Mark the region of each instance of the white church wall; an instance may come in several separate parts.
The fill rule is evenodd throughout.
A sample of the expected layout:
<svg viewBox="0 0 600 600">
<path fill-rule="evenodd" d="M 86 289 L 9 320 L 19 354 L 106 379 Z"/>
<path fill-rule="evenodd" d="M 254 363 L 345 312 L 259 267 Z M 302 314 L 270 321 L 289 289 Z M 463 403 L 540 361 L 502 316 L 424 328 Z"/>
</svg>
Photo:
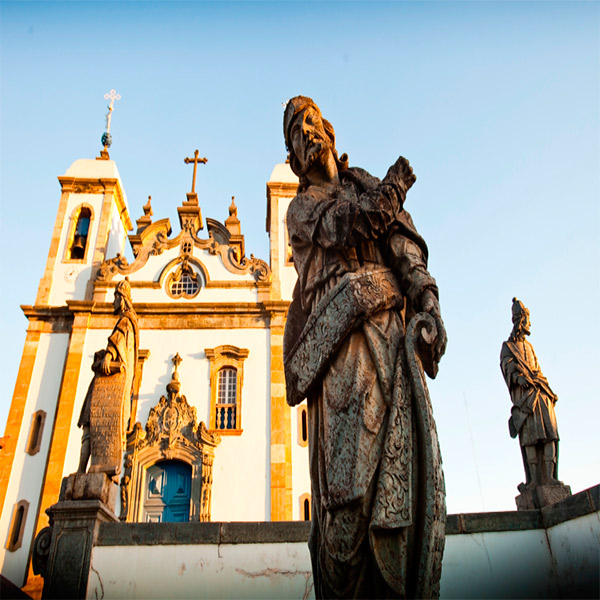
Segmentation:
<svg viewBox="0 0 600 600">
<path fill-rule="evenodd" d="M 92 567 L 86 598 L 93 599 L 101 597 L 106 599 L 129 598 L 141 599 L 162 598 L 236 598 L 255 599 L 282 598 L 305 599 L 314 598 L 310 560 L 305 542 L 297 543 L 259 544 L 215 544 L 168 546 L 141 546 L 136 548 L 119 546 L 102 546 L 94 548 L 91 563 Z"/>
<path fill-rule="evenodd" d="M 44 334 L 40 335 L 38 349 L 24 411 L 23 419 L 6 494 L 4 507 L 0 521 L 0 569 L 3 575 L 14 582 L 23 581 L 29 553 L 29 543 L 32 538 L 38 506 L 41 486 L 43 480 L 64 364 L 70 335 L 61 333 Z M 21 547 L 12 553 L 6 549 L 10 525 L 15 504 L 25 499 L 29 504 Z M 46 415 L 39 452 L 31 456 L 26 451 L 33 414 L 40 410 L 46 411 Z"/>
<path fill-rule="evenodd" d="M 150 355 L 145 364 L 140 389 L 136 419 L 145 427 L 149 412 L 166 392 L 173 370 L 172 358 L 178 352 L 183 360 L 178 368 L 181 390 L 190 405 L 196 408 L 198 421 L 202 421 L 210 428 L 210 363 L 205 354 L 204 349 L 227 344 L 249 349 L 249 356 L 244 362 L 244 379 L 242 391 L 242 433 L 238 435 L 223 435 L 221 443 L 216 449 L 213 471 L 212 520 L 238 520 L 261 521 L 268 519 L 269 509 L 264 499 L 269 496 L 268 466 L 269 428 L 269 381 L 268 329 L 155 330 L 140 330 L 140 348 L 150 350 Z M 111 330 L 88 330 L 84 346 L 82 364 L 77 389 L 63 474 L 67 476 L 77 470 L 81 444 L 81 430 L 76 426 L 89 384 L 93 376 L 91 369 L 94 353 L 105 347 Z"/>
<path fill-rule="evenodd" d="M 113 204 L 112 208 L 111 223 L 105 255 L 108 258 L 114 257 L 118 253 L 123 254 L 127 235 L 116 206 Z"/>
<path fill-rule="evenodd" d="M 309 469 L 308 446 L 303 446 L 300 444 L 299 423 L 299 417 L 300 413 L 298 407 L 291 407 L 291 415 L 292 479 L 293 511 L 293 520 L 303 520 L 304 516 L 300 504 L 300 496 L 311 493 Z"/>
<path fill-rule="evenodd" d="M 86 286 L 91 275 L 93 252 L 98 235 L 103 198 L 102 194 L 71 193 L 68 197 L 64 223 L 61 234 L 50 292 L 49 304 L 59 306 L 64 304 L 66 300 L 83 300 L 85 296 Z M 69 241 L 70 231 L 72 226 L 70 218 L 76 208 L 83 204 L 90 206 L 93 210 L 93 217 L 88 235 L 86 258 L 86 262 L 64 262 L 67 245 Z"/>
</svg>

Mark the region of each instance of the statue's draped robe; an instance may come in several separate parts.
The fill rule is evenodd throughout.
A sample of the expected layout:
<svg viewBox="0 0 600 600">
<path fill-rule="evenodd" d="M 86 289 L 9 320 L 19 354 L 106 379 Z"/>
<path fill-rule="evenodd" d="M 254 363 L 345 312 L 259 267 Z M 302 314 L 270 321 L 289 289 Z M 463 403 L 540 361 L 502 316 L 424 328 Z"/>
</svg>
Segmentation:
<svg viewBox="0 0 600 600">
<path fill-rule="evenodd" d="M 518 435 L 521 446 L 535 445 L 540 442 L 545 443 L 559 440 L 554 406 L 556 402 L 556 396 L 551 389 L 546 378 L 542 374 L 532 345 L 525 339 L 519 341 L 511 337 L 508 341 L 503 343 L 501 354 L 501 368 L 510 393 L 513 405 L 509 422 L 509 428 L 512 438 Z M 524 387 L 519 384 L 518 376 L 523 376 L 529 384 Z"/>
<path fill-rule="evenodd" d="M 123 437 L 126 433 L 131 411 L 131 397 L 133 390 L 135 371 L 137 363 L 139 334 L 136 314 L 132 311 L 126 310 L 120 316 L 108 340 L 106 351 L 98 353 L 93 368 L 95 369 L 106 352 L 110 353 L 114 360 L 122 362 L 121 375 L 124 379 L 122 406 L 122 427 Z M 85 398 L 78 423 L 78 428 L 90 424 L 90 413 L 91 401 L 94 385 L 94 380 L 92 380 Z M 103 376 L 97 371 L 94 378 Z"/>
<path fill-rule="evenodd" d="M 402 210 L 403 194 L 399 186 L 381 181 L 360 169 L 350 169 L 340 174 L 341 185 L 325 188 L 313 186 L 297 195 L 288 208 L 287 223 L 298 280 L 286 327 L 284 352 L 288 353 L 311 312 L 325 293 L 334 288 L 345 274 L 375 271 L 391 266 L 402 291 L 397 307 L 378 311 L 349 331 L 318 384 L 308 395 L 309 449 L 312 490 L 312 528 L 309 542 L 317 597 L 409 597 L 419 593 L 437 593 L 439 581 L 430 588 L 417 585 L 417 557 L 422 543 L 426 508 L 420 500 L 420 438 L 412 415 L 412 391 L 403 346 L 406 321 L 422 292 L 429 288 L 437 295 L 436 285 L 426 269 L 427 246 L 416 231 L 408 213 Z M 396 466 L 398 486 L 382 484 L 383 457 L 391 436 L 401 448 Z M 387 525 L 374 508 L 388 503 L 403 507 Z M 389 421 L 392 402 L 402 407 L 393 432 Z M 439 578 L 439 563 L 426 577 Z M 440 464 L 439 486 L 444 487 Z M 397 494 L 392 502 L 384 496 Z"/>
</svg>

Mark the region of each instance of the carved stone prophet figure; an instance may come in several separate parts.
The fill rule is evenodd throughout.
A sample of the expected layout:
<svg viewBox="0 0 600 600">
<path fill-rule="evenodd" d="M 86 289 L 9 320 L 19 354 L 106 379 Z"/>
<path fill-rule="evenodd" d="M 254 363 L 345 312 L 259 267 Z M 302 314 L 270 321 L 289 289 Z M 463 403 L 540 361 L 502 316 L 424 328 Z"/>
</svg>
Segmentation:
<svg viewBox="0 0 600 600">
<path fill-rule="evenodd" d="M 346 154 L 338 157 L 333 128 L 310 98 L 298 96 L 288 101 L 284 116 L 284 135 L 292 169 L 299 178 L 299 188 L 287 211 L 287 225 L 298 279 L 285 328 L 284 349 L 287 402 L 293 406 L 307 398 L 312 499 L 312 522 L 309 543 L 317 598 L 390 597 L 437 598 L 445 533 L 445 491 L 438 441 L 423 371 L 434 378 L 447 341 L 440 314 L 437 285 L 427 270 L 427 247 L 403 206 L 407 192 L 416 179 L 407 160 L 400 156 L 382 181 L 359 168 L 349 168 Z"/>
<path fill-rule="evenodd" d="M 130 282 L 126 279 L 117 283 L 113 304 L 118 320 L 108 340 L 106 348 L 95 353 L 92 369 L 95 374 L 86 394 L 78 423 L 79 427 L 83 429 L 82 443 L 78 473 L 85 473 L 91 456 L 90 472 L 104 472 L 110 477 L 116 477 L 121 471 L 122 456 L 130 417 L 131 403 L 138 353 L 139 333 L 137 317 L 132 304 Z"/>
<path fill-rule="evenodd" d="M 529 311 L 517 298 L 513 298 L 512 311 L 513 329 L 508 340 L 503 343 L 501 354 L 501 369 L 510 393 L 512 403 L 511 416 L 509 420 L 509 431 L 512 438 L 519 437 L 527 482 L 519 484 L 518 488 L 521 493 L 541 485 L 552 486 L 563 486 L 557 478 L 558 446 L 559 437 L 554 407 L 557 401 L 557 397 L 550 387 L 540 368 L 532 345 L 526 338 L 530 333 Z"/>
</svg>

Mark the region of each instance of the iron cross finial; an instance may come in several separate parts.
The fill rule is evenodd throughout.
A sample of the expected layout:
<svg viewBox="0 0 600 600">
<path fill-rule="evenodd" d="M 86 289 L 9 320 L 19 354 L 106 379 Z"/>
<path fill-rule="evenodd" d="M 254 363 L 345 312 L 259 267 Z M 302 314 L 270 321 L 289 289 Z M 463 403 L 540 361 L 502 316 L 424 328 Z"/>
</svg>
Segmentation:
<svg viewBox="0 0 600 600">
<path fill-rule="evenodd" d="M 196 148 L 193 159 L 186 157 L 184 160 L 185 164 L 194 163 L 193 174 L 191 193 L 194 194 L 195 192 L 195 185 L 196 181 L 197 167 L 198 163 L 207 164 L 207 157 L 199 158 L 199 152 Z"/>
</svg>

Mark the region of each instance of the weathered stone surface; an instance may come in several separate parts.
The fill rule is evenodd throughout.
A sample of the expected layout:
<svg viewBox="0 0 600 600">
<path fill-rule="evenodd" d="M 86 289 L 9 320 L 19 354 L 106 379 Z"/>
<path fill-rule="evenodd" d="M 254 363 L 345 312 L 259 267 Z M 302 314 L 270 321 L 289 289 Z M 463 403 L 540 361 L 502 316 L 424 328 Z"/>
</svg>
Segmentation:
<svg viewBox="0 0 600 600">
<path fill-rule="evenodd" d="M 113 480 L 104 473 L 74 473 L 63 479 L 59 499 L 60 501 L 73 500 L 99 500 L 111 510 L 114 511 L 118 489 Z"/>
<path fill-rule="evenodd" d="M 85 473 L 91 456 L 90 472 L 106 473 L 111 477 L 116 477 L 121 471 L 122 455 L 129 423 L 135 371 L 138 356 L 139 333 L 136 313 L 133 309 L 129 280 L 125 279 L 116 285 L 113 311 L 120 316 L 109 338 L 106 349 L 96 352 L 92 369 L 95 375 L 87 391 L 78 424 L 83 430 L 81 454 L 78 472 Z"/>
<path fill-rule="evenodd" d="M 562 485 L 539 485 L 530 489 L 526 489 L 518 496 L 515 499 L 518 510 L 530 510 L 542 508 L 556 503 L 568 498 L 571 494 L 570 486 Z"/>
<path fill-rule="evenodd" d="M 511 396 L 513 404 L 509 421 L 509 430 L 511 437 L 519 437 L 526 477 L 526 481 L 517 486 L 521 494 L 515 498 L 518 510 L 531 510 L 555 503 L 570 495 L 570 488 L 558 480 L 558 444 L 559 438 L 554 407 L 558 399 L 550 387 L 539 366 L 533 347 L 526 339 L 530 332 L 529 310 L 517 299 L 513 298 L 512 313 L 513 329 L 508 340 L 503 343 L 500 359 L 500 366 Z"/>
<path fill-rule="evenodd" d="M 416 179 L 407 159 L 400 157 L 381 181 L 358 168 L 348 168 L 347 156 L 336 154 L 334 130 L 311 99 L 299 96 L 288 101 L 284 117 L 284 133 L 292 170 L 299 178 L 298 193 L 287 210 L 287 228 L 299 281 L 288 314 L 284 339 L 284 357 L 287 403 L 294 405 L 307 398 L 311 453 L 312 525 L 310 542 L 316 597 L 438 597 L 444 541 L 445 493 L 437 435 L 423 371 L 434 378 L 447 342 L 440 314 L 437 286 L 427 270 L 427 248 L 403 206 L 407 192 Z"/>
<path fill-rule="evenodd" d="M 36 538 L 34 545 L 33 563 L 35 572 L 41 574 L 44 579 L 43 598 L 55 599 L 64 598 L 85 598 L 90 568 L 91 553 L 98 534 L 100 523 L 107 522 L 117 522 L 117 516 L 99 499 L 76 500 L 70 499 L 59 501 L 47 510 L 51 526 L 43 529 Z M 73 475 L 68 483 L 63 482 L 62 491 L 64 495 L 95 492 L 103 493 L 107 490 L 105 484 L 98 484 L 98 475 L 108 479 L 105 474 L 92 474 L 89 487 L 82 482 L 90 475 L 84 474 L 82 479 L 76 480 Z"/>
</svg>

